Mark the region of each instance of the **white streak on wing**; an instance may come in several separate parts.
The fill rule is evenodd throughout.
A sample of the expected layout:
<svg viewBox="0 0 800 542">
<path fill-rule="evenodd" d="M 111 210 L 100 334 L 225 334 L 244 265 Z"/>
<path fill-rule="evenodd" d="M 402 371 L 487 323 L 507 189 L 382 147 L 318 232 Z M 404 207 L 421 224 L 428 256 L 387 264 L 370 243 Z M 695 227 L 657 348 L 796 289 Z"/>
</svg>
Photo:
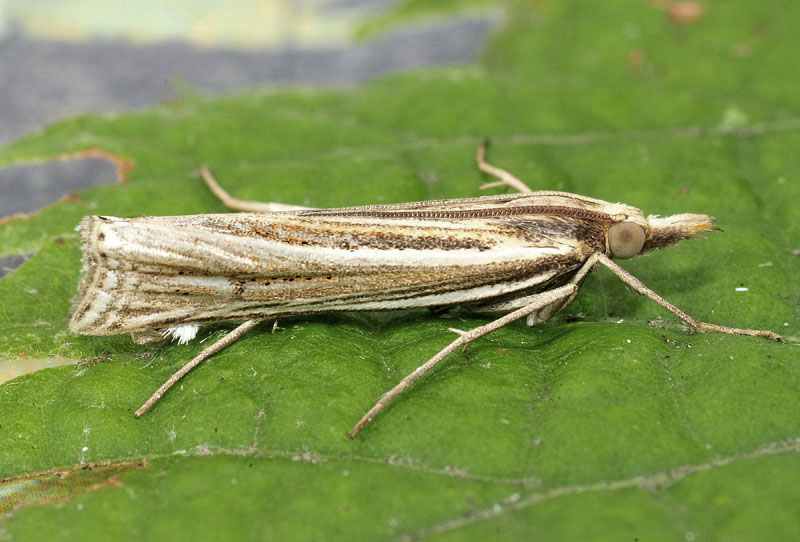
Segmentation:
<svg viewBox="0 0 800 542">
<path fill-rule="evenodd" d="M 297 275 L 306 267 L 319 273 L 338 270 L 345 265 L 352 269 L 383 267 L 411 268 L 436 266 L 446 267 L 495 263 L 552 255 L 563 255 L 563 247 L 535 247 L 507 243 L 501 246 L 487 250 L 471 249 L 446 250 L 438 249 L 414 249 L 392 250 L 361 248 L 349 251 L 338 248 L 299 246 L 265 239 L 199 231 L 131 221 L 127 223 L 117 222 L 105 224 L 102 229 L 106 235 L 105 240 L 99 243 L 109 259 L 110 265 L 114 259 L 124 262 L 140 262 L 146 265 L 186 266 L 201 269 L 204 273 L 225 276 L 233 274 L 262 274 L 266 276 Z"/>
<path fill-rule="evenodd" d="M 424 307 L 469 302 L 502 295 L 528 288 L 544 282 L 551 278 L 556 273 L 548 272 L 534 276 L 522 281 L 486 285 L 468 289 L 446 292 L 439 294 L 432 294 L 406 299 L 393 299 L 360 303 L 345 300 L 344 302 L 325 302 L 324 310 L 336 309 L 351 310 L 385 310 Z M 307 306 L 307 302 L 302 304 Z"/>
<path fill-rule="evenodd" d="M 93 298 L 89 310 L 85 312 L 80 320 L 74 323 L 75 327 L 80 327 L 96 320 L 100 314 L 105 312 L 114 305 L 115 300 L 111 294 L 118 285 L 118 279 L 117 272 L 113 270 L 109 270 L 103 276 L 102 282 L 98 287 L 93 290 Z"/>
<path fill-rule="evenodd" d="M 267 317 L 272 315 L 341 311 L 359 311 L 405 309 L 469 302 L 519 291 L 545 282 L 556 274 L 551 271 L 518 282 L 488 285 L 457 291 L 426 295 L 412 298 L 362 302 L 350 300 L 345 300 L 338 302 L 327 299 L 305 299 L 275 307 L 261 307 L 262 303 L 255 301 L 234 301 L 218 303 L 199 311 L 197 308 L 185 307 L 167 310 L 132 318 L 125 323 L 132 329 L 142 329 L 156 327 L 166 319 L 172 320 L 177 319 L 189 321 L 198 317 L 206 319 L 210 316 L 217 320 L 237 319 L 236 314 Z"/>
<path fill-rule="evenodd" d="M 106 256 L 108 265 L 120 264 L 116 260 L 137 262 L 141 261 L 150 263 L 162 261 L 173 265 L 190 264 L 198 262 L 198 258 L 191 257 L 176 253 L 174 249 L 188 248 L 192 241 L 188 239 L 172 239 L 167 227 L 158 232 L 142 231 L 138 228 L 134 228 L 122 221 L 117 221 L 110 223 L 104 223 L 100 224 L 97 231 L 105 236 L 103 240 L 97 240 L 97 249 Z"/>
</svg>

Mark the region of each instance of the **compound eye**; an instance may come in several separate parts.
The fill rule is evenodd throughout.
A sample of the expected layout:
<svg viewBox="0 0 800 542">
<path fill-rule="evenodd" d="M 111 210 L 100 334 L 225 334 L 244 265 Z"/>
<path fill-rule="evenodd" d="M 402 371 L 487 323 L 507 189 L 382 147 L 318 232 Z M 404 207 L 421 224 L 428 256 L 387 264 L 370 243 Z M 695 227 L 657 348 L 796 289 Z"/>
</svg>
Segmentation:
<svg viewBox="0 0 800 542">
<path fill-rule="evenodd" d="M 623 259 L 629 258 L 639 254 L 644 244 L 645 238 L 645 231 L 641 226 L 633 222 L 628 221 L 614 224 L 609 228 L 608 237 L 612 257 Z"/>
</svg>

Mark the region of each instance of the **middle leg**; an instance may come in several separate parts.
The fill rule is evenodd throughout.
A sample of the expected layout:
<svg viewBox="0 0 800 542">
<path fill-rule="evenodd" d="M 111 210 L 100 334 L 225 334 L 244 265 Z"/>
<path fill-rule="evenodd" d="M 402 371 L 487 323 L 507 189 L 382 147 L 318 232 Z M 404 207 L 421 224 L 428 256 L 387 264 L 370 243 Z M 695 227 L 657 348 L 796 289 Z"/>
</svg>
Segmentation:
<svg viewBox="0 0 800 542">
<path fill-rule="evenodd" d="M 577 291 L 577 286 L 569 284 L 539 294 L 532 300 L 530 304 L 489 323 L 466 332 L 450 329 L 460 336 L 414 371 L 408 375 L 382 397 L 377 402 L 359 421 L 347 435 L 352 438 L 397 396 L 410 386 L 417 380 L 437 365 L 450 354 L 460 347 L 465 346 L 477 339 L 518 319 L 522 318 L 535 311 L 571 295 Z"/>
</svg>

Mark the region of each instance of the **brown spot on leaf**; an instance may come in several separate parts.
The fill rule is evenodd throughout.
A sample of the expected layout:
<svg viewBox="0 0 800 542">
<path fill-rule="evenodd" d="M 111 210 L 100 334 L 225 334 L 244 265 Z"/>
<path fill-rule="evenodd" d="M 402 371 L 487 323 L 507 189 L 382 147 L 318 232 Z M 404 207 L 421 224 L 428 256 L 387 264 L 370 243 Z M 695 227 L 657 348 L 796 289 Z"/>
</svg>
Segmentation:
<svg viewBox="0 0 800 542">
<path fill-rule="evenodd" d="M 107 486 L 114 487 L 121 485 L 119 478 L 122 474 L 130 470 L 148 468 L 147 460 L 136 462 L 106 463 L 92 463 L 65 470 L 53 470 L 19 475 L 0 480 L 0 514 L 8 515 L 26 506 L 46 504 L 56 502 L 64 502 L 80 494 L 95 491 Z"/>
<path fill-rule="evenodd" d="M 628 63 L 631 75 L 638 76 L 642 74 L 644 70 L 645 56 L 641 50 L 635 49 L 630 51 L 628 55 Z"/>
<path fill-rule="evenodd" d="M 739 43 L 731 46 L 730 51 L 731 55 L 735 58 L 746 58 L 752 56 L 752 46 L 747 43 Z"/>
<path fill-rule="evenodd" d="M 120 184 L 127 182 L 130 174 L 135 167 L 135 162 L 133 159 L 117 155 L 109 151 L 104 150 L 98 147 L 93 147 L 72 153 L 61 154 L 58 158 L 62 160 L 82 159 L 87 158 L 103 159 L 108 161 L 115 167 L 116 173 L 116 179 Z"/>
<path fill-rule="evenodd" d="M 65 195 L 61 197 L 59 201 L 74 203 L 80 203 L 83 201 L 81 197 L 75 193 L 71 193 Z"/>
<path fill-rule="evenodd" d="M 650 2 L 653 6 L 666 12 L 672 22 L 677 25 L 687 25 L 695 22 L 701 18 L 706 14 L 706 7 L 704 3 L 696 1 L 657 0 L 656 0 Z"/>
</svg>

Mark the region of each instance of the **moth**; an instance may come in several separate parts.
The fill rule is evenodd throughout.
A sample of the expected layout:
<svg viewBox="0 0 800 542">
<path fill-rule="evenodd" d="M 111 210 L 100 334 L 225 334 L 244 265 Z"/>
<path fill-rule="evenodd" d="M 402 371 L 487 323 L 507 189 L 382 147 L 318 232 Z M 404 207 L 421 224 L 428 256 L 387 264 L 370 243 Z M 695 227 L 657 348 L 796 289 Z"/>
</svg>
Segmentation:
<svg viewBox="0 0 800 542">
<path fill-rule="evenodd" d="M 450 329 L 459 336 L 380 398 L 348 433 L 352 438 L 398 395 L 454 351 L 499 328 L 524 317 L 530 326 L 544 322 L 573 301 L 587 275 L 599 264 L 608 268 L 635 292 L 647 296 L 695 330 L 765 337 L 780 341 L 782 337 L 770 331 L 735 328 L 697 321 L 658 295 L 613 260 L 632 258 L 715 230 L 713 217 L 703 214 L 681 214 L 665 217 L 647 216 L 634 207 L 564 192 L 531 190 L 515 176 L 486 162 L 486 141 L 477 148 L 478 169 L 499 180 L 483 187 L 509 186 L 520 192 L 483 197 L 326 209 L 314 209 L 233 199 L 203 167 L 202 176 L 211 190 L 230 208 L 246 213 L 127 218 L 88 216 L 78 225 L 84 254 L 79 289 L 69 320 L 70 330 L 89 335 L 131 333 L 138 342 L 171 336 L 185 342 L 194 338 L 200 324 L 231 320 L 244 322 L 201 352 L 160 387 L 134 415 L 141 416 L 178 380 L 208 357 L 229 345 L 265 319 L 321 313 L 463 306 L 472 311 L 504 314 L 487 324 L 468 331 Z"/>
</svg>

